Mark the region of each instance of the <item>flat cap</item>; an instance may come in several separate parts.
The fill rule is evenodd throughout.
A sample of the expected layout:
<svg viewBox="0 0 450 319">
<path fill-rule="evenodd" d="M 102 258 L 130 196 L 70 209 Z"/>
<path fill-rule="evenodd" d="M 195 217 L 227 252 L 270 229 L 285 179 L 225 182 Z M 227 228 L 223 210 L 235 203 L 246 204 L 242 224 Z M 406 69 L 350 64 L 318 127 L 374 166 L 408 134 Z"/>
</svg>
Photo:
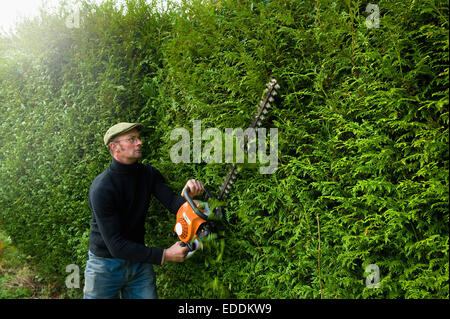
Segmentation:
<svg viewBox="0 0 450 319">
<path fill-rule="evenodd" d="M 108 144 L 111 140 L 112 139 L 117 136 L 127 132 L 135 128 L 139 130 L 143 127 L 142 124 L 138 123 L 132 123 L 122 122 L 117 124 L 116 124 L 109 128 L 105 134 L 104 137 L 104 141 L 105 145 L 109 145 Z"/>
</svg>

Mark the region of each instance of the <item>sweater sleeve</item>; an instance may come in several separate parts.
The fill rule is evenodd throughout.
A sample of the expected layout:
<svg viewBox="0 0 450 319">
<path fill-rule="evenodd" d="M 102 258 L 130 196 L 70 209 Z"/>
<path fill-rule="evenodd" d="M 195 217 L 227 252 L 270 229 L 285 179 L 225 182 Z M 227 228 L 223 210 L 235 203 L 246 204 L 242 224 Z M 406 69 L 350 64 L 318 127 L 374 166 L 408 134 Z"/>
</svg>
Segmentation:
<svg viewBox="0 0 450 319">
<path fill-rule="evenodd" d="M 127 239 L 121 234 L 120 219 L 119 213 L 114 202 L 114 194 L 112 190 L 107 188 L 95 188 L 90 190 L 89 201 L 93 214 L 94 214 L 99 231 L 109 251 L 114 258 L 119 258 L 135 262 L 139 262 L 155 264 L 161 264 L 163 255 L 163 249 L 155 247 L 148 247 L 142 244 L 131 241 Z"/>
<path fill-rule="evenodd" d="M 153 178 L 152 193 L 170 212 L 175 214 L 178 210 L 186 201 L 182 196 L 175 194 L 171 188 L 166 185 L 164 177 L 162 175 L 156 168 L 149 166 Z"/>
</svg>

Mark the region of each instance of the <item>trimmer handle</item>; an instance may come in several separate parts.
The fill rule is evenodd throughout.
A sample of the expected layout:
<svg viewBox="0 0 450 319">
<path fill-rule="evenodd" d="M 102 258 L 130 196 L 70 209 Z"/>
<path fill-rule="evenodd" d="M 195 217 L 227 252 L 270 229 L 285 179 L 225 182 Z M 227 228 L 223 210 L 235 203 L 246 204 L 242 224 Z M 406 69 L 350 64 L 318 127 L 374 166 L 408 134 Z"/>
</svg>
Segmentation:
<svg viewBox="0 0 450 319">
<path fill-rule="evenodd" d="M 194 252 L 198 249 L 201 248 L 201 245 L 199 241 L 195 240 L 194 242 L 190 243 L 181 242 L 180 245 L 183 247 L 187 246 L 189 251 L 185 258 L 187 259 L 187 258 L 191 257 Z"/>
<path fill-rule="evenodd" d="M 187 201 L 195 213 L 201 218 L 205 220 L 207 220 L 207 216 L 201 212 L 195 204 L 193 200 L 189 195 L 190 189 L 191 188 L 187 187 L 184 190 L 183 195 L 184 193 L 184 197 Z"/>
<path fill-rule="evenodd" d="M 190 252 L 194 250 L 191 244 L 189 243 L 182 242 L 179 244 L 183 247 L 186 247 L 187 246 Z"/>
</svg>

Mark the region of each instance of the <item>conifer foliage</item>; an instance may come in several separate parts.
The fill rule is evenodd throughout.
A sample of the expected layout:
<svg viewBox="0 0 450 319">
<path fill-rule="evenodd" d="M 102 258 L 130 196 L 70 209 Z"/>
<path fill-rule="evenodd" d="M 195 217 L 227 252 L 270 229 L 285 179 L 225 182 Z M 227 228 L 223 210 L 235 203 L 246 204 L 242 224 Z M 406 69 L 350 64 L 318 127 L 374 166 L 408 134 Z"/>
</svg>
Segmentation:
<svg viewBox="0 0 450 319">
<path fill-rule="evenodd" d="M 195 0 L 161 6 L 156 1 L 128 0 L 121 6 L 109 0 L 100 5 L 80 0 L 79 25 L 67 27 L 71 11 L 63 6 L 57 13 L 42 12 L 40 18 L 20 24 L 15 35 L 0 37 L 0 227 L 9 234 L 17 246 L 38 261 L 43 272 L 64 284 L 66 265 L 77 264 L 83 271 L 87 257 L 90 211 L 86 200 L 90 183 L 109 163 L 109 154 L 101 140 L 107 128 L 119 121 L 142 122 L 145 127 L 144 161 L 158 168 L 177 193 L 188 179 L 197 178 L 216 192 L 227 171 L 226 163 L 171 163 L 171 130 L 184 127 L 192 132 L 193 120 L 201 120 L 203 128 L 247 128 L 268 79 L 276 77 L 282 88 L 263 126 L 278 128 L 278 168 L 274 174 L 261 175 L 256 165 L 241 165 L 238 179 L 228 199 L 226 219 L 218 237 L 205 242 L 205 248 L 184 263 L 155 266 L 160 298 L 449 298 L 449 259 L 448 250 L 449 228 L 449 63 L 448 1 L 438 0 L 411 1 L 381 0 L 374 5 L 366 1 L 303 1 L 291 0 L 269 1 Z M 166 248 L 176 240 L 170 236 L 176 219 L 156 201 L 152 201 L 147 224 L 147 244 Z M 72 295 L 80 297 L 81 288 Z"/>
</svg>

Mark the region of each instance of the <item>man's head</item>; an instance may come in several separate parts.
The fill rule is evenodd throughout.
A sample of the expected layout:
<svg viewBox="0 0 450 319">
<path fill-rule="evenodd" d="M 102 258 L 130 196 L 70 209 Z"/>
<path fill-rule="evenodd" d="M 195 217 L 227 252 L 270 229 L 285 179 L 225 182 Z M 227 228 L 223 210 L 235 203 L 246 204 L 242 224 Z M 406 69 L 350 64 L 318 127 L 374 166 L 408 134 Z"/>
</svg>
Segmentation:
<svg viewBox="0 0 450 319">
<path fill-rule="evenodd" d="M 142 142 L 139 131 L 143 126 L 139 123 L 126 123 L 122 122 L 113 126 L 105 133 L 104 140 L 105 145 L 109 148 L 111 155 L 119 162 L 127 164 L 132 164 L 142 157 Z"/>
</svg>

